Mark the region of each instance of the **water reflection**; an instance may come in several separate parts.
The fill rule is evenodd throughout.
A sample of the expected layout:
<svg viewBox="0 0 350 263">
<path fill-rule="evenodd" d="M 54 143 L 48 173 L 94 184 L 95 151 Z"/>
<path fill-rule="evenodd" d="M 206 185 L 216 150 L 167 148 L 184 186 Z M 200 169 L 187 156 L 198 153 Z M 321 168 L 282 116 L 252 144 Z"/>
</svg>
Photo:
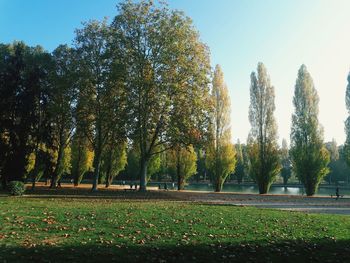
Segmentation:
<svg viewBox="0 0 350 263">
<path fill-rule="evenodd" d="M 274 194 L 297 195 L 305 195 L 305 191 L 304 191 L 303 187 L 297 186 L 286 186 L 288 187 L 280 186 L 276 186 L 272 185 L 270 189 L 269 194 Z M 223 188 L 223 192 L 230 192 L 247 193 L 258 194 L 258 187 L 254 185 L 246 185 L 226 184 Z M 211 184 L 190 184 L 185 187 L 186 190 L 207 191 L 213 191 L 213 188 Z M 326 196 L 335 195 L 335 187 L 323 187 L 321 186 L 317 192 L 316 196 Z M 350 196 L 350 189 L 346 189 L 340 188 L 340 195 Z"/>
</svg>

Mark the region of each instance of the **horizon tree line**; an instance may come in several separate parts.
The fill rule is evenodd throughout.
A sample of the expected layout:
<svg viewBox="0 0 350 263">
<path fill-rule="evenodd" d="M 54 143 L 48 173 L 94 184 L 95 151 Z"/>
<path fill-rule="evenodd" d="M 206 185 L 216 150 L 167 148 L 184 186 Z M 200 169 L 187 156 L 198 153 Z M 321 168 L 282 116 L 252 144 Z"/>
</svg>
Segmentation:
<svg viewBox="0 0 350 263">
<path fill-rule="evenodd" d="M 220 192 L 226 179 L 234 174 L 240 183 L 247 173 L 258 185 L 260 194 L 267 193 L 278 175 L 282 176 L 286 184 L 292 173 L 304 184 L 307 195 L 314 195 L 321 181 L 329 172 L 329 162 L 337 163 L 337 146 L 327 149 L 323 141 L 323 131 L 318 121 L 318 96 L 311 77 L 304 64 L 298 71 L 293 102 L 295 110 L 292 116 L 291 145 L 289 150 L 285 140 L 280 148 L 277 142 L 277 127 L 275 119 L 274 88 L 263 63 L 258 63 L 257 70 L 251 74 L 249 118 L 251 128 L 246 145 L 231 143 L 230 110 L 230 100 L 221 67 L 217 65 L 212 72 L 209 56 L 209 48 L 201 42 L 199 34 L 192 22 L 183 12 L 169 9 L 166 4 L 156 5 L 150 0 L 137 3 L 126 1 L 118 5 L 118 13 L 109 25 L 108 20 L 86 22 L 76 33 L 73 46 L 60 45 L 51 54 L 38 47 L 30 47 L 21 42 L 0 45 L 0 167 L 1 180 L 4 187 L 11 181 L 31 180 L 33 185 L 43 177 L 51 179 L 51 187 L 55 188 L 64 174 L 71 174 L 75 185 L 79 185 L 86 173 L 92 170 L 93 176 L 92 190 L 96 191 L 99 183 L 105 183 L 107 188 L 119 174 L 125 172 L 140 180 L 140 190 L 145 191 L 148 180 L 161 171 L 177 179 L 178 190 L 183 190 L 187 180 L 199 172 L 207 175 L 213 183 L 214 190 Z M 350 139 L 350 116 L 345 124 L 347 138 L 340 155 L 349 165 Z M 350 115 L 350 73 L 346 95 L 346 104 Z"/>
</svg>

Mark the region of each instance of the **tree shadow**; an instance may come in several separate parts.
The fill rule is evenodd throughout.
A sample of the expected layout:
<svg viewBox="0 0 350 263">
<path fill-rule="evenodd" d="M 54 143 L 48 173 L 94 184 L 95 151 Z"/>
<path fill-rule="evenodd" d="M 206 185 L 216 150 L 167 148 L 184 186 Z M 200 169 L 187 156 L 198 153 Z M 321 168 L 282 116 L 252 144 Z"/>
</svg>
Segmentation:
<svg viewBox="0 0 350 263">
<path fill-rule="evenodd" d="M 289 263 L 314 262 L 350 262 L 350 240 L 336 241 L 330 239 L 328 240 L 315 240 L 310 242 L 298 241 L 285 241 L 281 243 L 274 243 L 272 242 L 263 244 L 259 243 L 215 243 L 208 245 L 199 244 L 195 245 L 151 246 L 146 244 L 129 246 L 121 245 L 108 245 L 100 244 L 96 245 L 66 246 L 41 246 L 29 248 L 19 247 L 0 247 L 0 262 L 33 262 L 37 263 L 46 262 L 159 262 L 252 262 L 256 263 L 277 262 Z"/>
</svg>

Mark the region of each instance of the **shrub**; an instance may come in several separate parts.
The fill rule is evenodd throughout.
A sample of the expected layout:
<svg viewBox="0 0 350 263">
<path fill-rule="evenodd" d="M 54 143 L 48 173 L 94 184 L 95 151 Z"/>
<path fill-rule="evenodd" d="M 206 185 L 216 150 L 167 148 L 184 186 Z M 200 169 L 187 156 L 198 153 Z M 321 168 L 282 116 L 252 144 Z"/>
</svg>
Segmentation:
<svg viewBox="0 0 350 263">
<path fill-rule="evenodd" d="M 11 195 L 17 196 L 21 196 L 25 191 L 25 184 L 23 182 L 19 181 L 11 181 L 8 185 L 8 189 Z"/>
</svg>

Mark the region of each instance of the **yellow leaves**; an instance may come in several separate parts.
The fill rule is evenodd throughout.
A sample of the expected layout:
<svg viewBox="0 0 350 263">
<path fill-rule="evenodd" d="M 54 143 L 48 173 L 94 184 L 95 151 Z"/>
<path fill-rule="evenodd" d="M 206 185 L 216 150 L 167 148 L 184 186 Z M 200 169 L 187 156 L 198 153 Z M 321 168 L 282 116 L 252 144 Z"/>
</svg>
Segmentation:
<svg viewBox="0 0 350 263">
<path fill-rule="evenodd" d="M 56 222 L 54 217 L 52 216 L 48 216 L 48 217 L 43 219 L 42 222 L 45 222 L 49 225 L 55 224 Z"/>
</svg>

